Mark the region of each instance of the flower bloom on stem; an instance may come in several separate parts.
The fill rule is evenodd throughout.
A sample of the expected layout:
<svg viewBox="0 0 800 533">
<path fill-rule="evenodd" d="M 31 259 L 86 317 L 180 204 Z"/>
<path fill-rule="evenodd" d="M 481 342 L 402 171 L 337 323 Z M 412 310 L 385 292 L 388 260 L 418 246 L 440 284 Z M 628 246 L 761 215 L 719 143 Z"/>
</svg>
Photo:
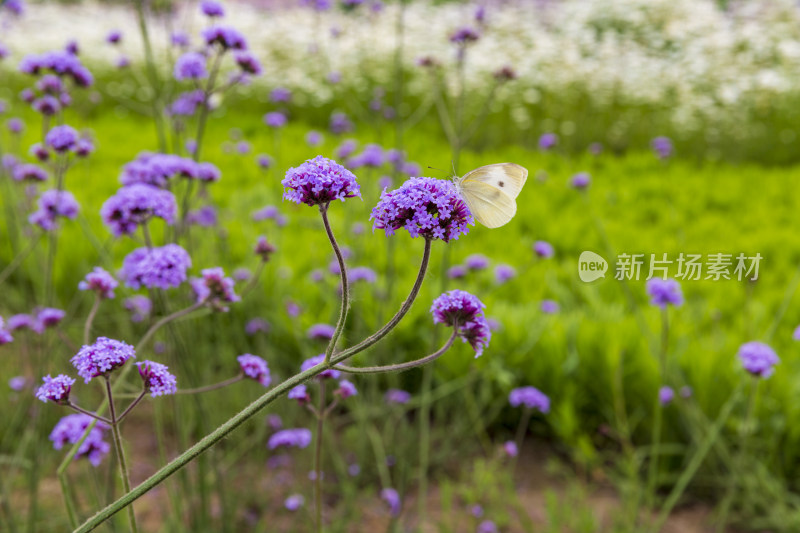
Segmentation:
<svg viewBox="0 0 800 533">
<path fill-rule="evenodd" d="M 781 361 L 773 349 L 769 346 L 763 343 L 757 341 L 753 341 L 743 344 L 740 348 L 737 354 L 745 370 L 756 377 L 767 378 L 774 372 L 774 367 Z"/>
<path fill-rule="evenodd" d="M 533 246 L 534 253 L 539 257 L 545 259 L 553 257 L 554 253 L 553 246 L 549 243 L 545 241 L 536 241 Z"/>
<path fill-rule="evenodd" d="M 393 516 L 399 515 L 401 508 L 401 501 L 398 493 L 395 489 L 391 488 L 383 488 L 380 493 L 380 498 L 388 505 L 390 512 Z"/>
<path fill-rule="evenodd" d="M 351 131 L 354 129 L 354 125 L 346 114 L 341 112 L 333 112 L 330 118 L 329 127 L 330 131 L 337 135 Z"/>
<path fill-rule="evenodd" d="M 479 33 L 474 29 L 470 27 L 463 27 L 458 29 L 451 34 L 449 38 L 451 42 L 462 45 L 470 43 L 477 41 L 480 37 Z"/>
<path fill-rule="evenodd" d="M 310 401 L 310 396 L 308 393 L 306 385 L 300 384 L 290 390 L 287 396 L 290 399 L 296 400 L 302 405 Z"/>
<path fill-rule="evenodd" d="M 270 370 L 266 361 L 260 357 L 250 354 L 244 354 L 237 357 L 237 358 L 241 371 L 245 376 L 258 382 L 265 387 L 269 386 L 271 382 Z"/>
<path fill-rule="evenodd" d="M 409 402 L 412 395 L 406 391 L 399 389 L 388 389 L 384 396 L 384 401 L 389 404 L 405 404 Z"/>
<path fill-rule="evenodd" d="M 506 441 L 503 445 L 504 452 L 510 457 L 517 457 L 519 452 L 517 444 L 513 441 Z"/>
<path fill-rule="evenodd" d="M 301 365 L 301 371 L 305 371 L 313 367 L 323 363 L 325 360 L 325 354 L 320 354 L 320 355 L 310 358 L 304 361 Z M 337 370 L 333 369 L 328 369 L 317 375 L 317 379 L 326 379 L 324 378 L 338 379 L 341 373 Z"/>
<path fill-rule="evenodd" d="M 284 505 L 287 510 L 292 511 L 296 511 L 303 506 L 305 500 L 303 496 L 299 494 L 293 494 L 286 498 Z"/>
<path fill-rule="evenodd" d="M 499 533 L 499 530 L 497 526 L 493 521 L 489 520 L 484 520 L 479 524 L 477 528 L 476 533 Z"/>
<path fill-rule="evenodd" d="M 575 189 L 580 190 L 586 189 L 590 185 L 591 179 L 590 175 L 586 172 L 579 172 L 571 177 L 570 182 L 571 187 Z"/>
<path fill-rule="evenodd" d="M 552 300 L 543 300 L 540 305 L 541 311 L 547 314 L 552 314 L 556 313 L 561 309 L 558 303 Z"/>
<path fill-rule="evenodd" d="M 263 120 L 266 125 L 272 128 L 278 129 L 286 125 L 287 121 L 287 118 L 285 114 L 281 112 L 269 112 L 264 115 Z"/>
<path fill-rule="evenodd" d="M 314 324 L 308 329 L 307 334 L 308 338 L 314 340 L 330 340 L 335 332 L 335 327 L 327 324 Z"/>
<path fill-rule="evenodd" d="M 248 52 L 237 52 L 234 56 L 235 61 L 239 67 L 244 73 L 256 76 L 260 75 L 263 70 L 261 65 L 257 58 L 252 54 Z"/>
<path fill-rule="evenodd" d="M 230 49 L 237 50 L 245 50 L 248 48 L 246 40 L 242 34 L 237 30 L 231 27 L 223 26 L 216 26 L 207 28 L 202 31 L 202 36 L 207 45 L 211 46 L 215 44 L 219 45 L 223 51 Z"/>
<path fill-rule="evenodd" d="M 59 191 L 54 189 L 43 192 L 37 201 L 38 210 L 31 214 L 28 219 L 30 223 L 38 226 L 45 231 L 55 230 L 57 218 L 62 217 L 74 220 L 77 216 L 80 209 L 79 205 L 72 194 L 67 191 Z"/>
<path fill-rule="evenodd" d="M 350 282 L 353 283 L 359 281 L 364 281 L 370 283 L 375 283 L 377 279 L 377 275 L 374 270 L 373 270 L 368 267 L 361 266 L 350 269 L 348 273 Z"/>
<path fill-rule="evenodd" d="M 387 236 L 393 235 L 398 229 L 406 229 L 412 238 L 420 236 L 430 239 L 440 239 L 447 242 L 469 232 L 468 225 L 474 225 L 474 220 L 465 203 L 458 195 L 452 182 L 448 180 L 440 180 L 424 178 L 410 178 L 399 188 L 393 191 L 384 190 L 378 203 L 372 211 L 370 219 L 374 220 L 373 229 L 383 229 Z"/>
<path fill-rule="evenodd" d="M 141 287 L 167 289 L 178 286 L 187 279 L 186 271 L 191 265 L 191 259 L 186 251 L 177 244 L 168 244 L 162 247 L 150 249 L 145 247 L 136 249 L 124 258 L 120 276 L 130 288 L 137 289 Z"/>
<path fill-rule="evenodd" d="M 468 272 L 467 268 L 463 265 L 454 265 L 448 269 L 447 274 L 448 279 L 460 279 L 465 278 Z"/>
<path fill-rule="evenodd" d="M 485 306 L 477 297 L 461 290 L 453 290 L 439 296 L 434 302 L 430 310 L 433 316 L 434 323 L 440 323 L 449 326 L 458 325 L 458 334 L 463 342 L 469 342 L 476 353 L 476 357 L 480 356 L 488 345 L 491 337 L 491 332 L 483 312 Z"/>
<path fill-rule="evenodd" d="M 2 317 L 0 317 L 0 346 L 11 343 L 14 339 L 10 332 L 5 329 L 4 328 Z"/>
<path fill-rule="evenodd" d="M 128 360 L 136 357 L 134 348 L 124 342 L 100 336 L 93 345 L 84 345 L 78 353 L 70 360 L 78 372 L 79 376 L 84 378 L 86 384 L 93 378 L 105 375 L 120 367 Z"/>
<path fill-rule="evenodd" d="M 357 390 L 354 384 L 347 380 L 339 380 L 339 387 L 334 391 L 334 395 L 338 395 L 341 399 L 345 399 L 358 394 Z"/>
<path fill-rule="evenodd" d="M 287 103 L 291 101 L 292 94 L 290 90 L 286 88 L 280 87 L 275 87 L 270 93 L 270 101 L 274 103 Z"/>
<path fill-rule="evenodd" d="M 661 136 L 654 138 L 651 142 L 651 146 L 653 150 L 658 158 L 663 160 L 668 158 L 672 155 L 673 151 L 673 145 L 671 140 L 668 137 Z"/>
<path fill-rule="evenodd" d="M 674 390 L 668 386 L 661 386 L 658 392 L 659 401 L 662 406 L 666 406 L 672 402 L 675 396 Z"/>
<path fill-rule="evenodd" d="M 65 315 L 65 311 L 55 308 L 41 308 L 36 315 L 36 324 L 35 329 L 38 333 L 42 333 L 45 328 L 52 327 L 60 323 L 63 319 Z"/>
<path fill-rule="evenodd" d="M 168 371 L 168 367 L 162 364 L 147 360 L 141 362 L 137 362 L 136 365 L 147 389 L 153 398 L 162 395 L 166 395 L 175 394 L 177 390 L 177 384 L 176 377 Z"/>
<path fill-rule="evenodd" d="M 227 312 L 228 308 L 224 303 L 237 302 L 241 299 L 234 291 L 235 280 L 225 276 L 224 270 L 220 267 L 216 267 L 202 270 L 202 278 L 192 278 L 190 282 L 198 303 L 204 302 L 214 309 L 220 311 Z"/>
<path fill-rule="evenodd" d="M 61 374 L 54 378 L 49 375 L 43 377 L 44 384 L 40 386 L 36 392 L 36 397 L 43 402 L 53 401 L 54 403 L 64 404 L 68 403 L 71 387 L 75 383 L 75 379 L 71 378 L 67 375 Z"/>
<path fill-rule="evenodd" d="M 14 391 L 17 392 L 21 391 L 26 385 L 26 378 L 23 376 L 16 376 L 9 379 L 8 384 L 9 388 Z"/>
<path fill-rule="evenodd" d="M 22 164 L 15 166 L 12 172 L 12 179 L 18 182 L 26 181 L 35 182 L 40 182 L 45 181 L 49 178 L 47 172 L 39 166 L 32 164 Z"/>
<path fill-rule="evenodd" d="M 17 314 L 8 318 L 7 328 L 9 331 L 13 331 L 25 329 L 41 333 L 40 328 L 35 317 L 30 314 Z"/>
<path fill-rule="evenodd" d="M 120 43 L 122 39 L 122 33 L 118 30 L 112 30 L 107 34 L 106 41 L 110 44 L 116 44 Z"/>
<path fill-rule="evenodd" d="M 472 254 L 465 259 L 465 266 L 471 270 L 483 270 L 489 266 L 489 258 L 482 254 Z"/>
<path fill-rule="evenodd" d="M 177 210 L 176 200 L 173 194 L 169 191 L 145 184 L 134 184 L 119 189 L 115 195 L 106 200 L 101 209 L 101 215 L 105 224 L 109 227 L 115 236 L 127 235 L 133 234 L 140 225 L 144 224 L 152 217 L 162 218 L 169 226 L 174 223 Z"/>
<path fill-rule="evenodd" d="M 206 68 L 207 61 L 205 56 L 197 52 L 187 52 L 178 58 L 175 64 L 173 75 L 177 81 L 181 81 L 189 79 L 197 80 L 208 78 L 208 72 Z"/>
<path fill-rule="evenodd" d="M 203 0 L 200 5 L 201 12 L 205 15 L 211 18 L 219 17 L 223 17 L 225 13 L 222 5 L 214 0 Z"/>
<path fill-rule="evenodd" d="M 680 285 L 676 280 L 672 279 L 651 278 L 646 284 L 646 290 L 651 299 L 650 304 L 664 309 L 669 305 L 680 306 L 685 302 L 681 290 Z"/>
<path fill-rule="evenodd" d="M 311 443 L 312 437 L 311 430 L 304 428 L 297 428 L 278 431 L 269 438 L 268 443 L 268 449 L 273 450 L 279 447 L 294 447 L 305 448 Z"/>
<path fill-rule="evenodd" d="M 303 203 L 310 206 L 326 204 L 337 199 L 343 201 L 347 198 L 361 197 L 360 189 L 354 174 L 341 165 L 320 155 L 307 161 L 298 167 L 289 169 L 281 183 L 284 188 L 283 198 L 298 204 Z"/>
<path fill-rule="evenodd" d="M 78 140 L 78 134 L 75 129 L 67 125 L 60 125 L 52 128 L 45 136 L 45 144 L 57 152 L 62 153 L 69 151 L 75 146 Z"/>
<path fill-rule="evenodd" d="M 256 245 L 254 249 L 254 253 L 260 256 L 264 262 L 268 262 L 270 257 L 276 250 L 274 246 L 267 241 L 266 237 L 262 235 L 258 237 Z"/>
<path fill-rule="evenodd" d="M 546 395 L 534 387 L 529 386 L 513 389 L 509 395 L 509 402 L 512 407 L 518 407 L 522 405 L 530 409 L 536 409 L 545 414 L 549 412 L 550 408 L 550 400 Z"/>
<path fill-rule="evenodd" d="M 66 415 L 58 422 L 50 434 L 49 438 L 53 443 L 54 449 L 59 450 L 65 446 L 75 444 L 81 440 L 85 431 L 94 420 L 91 416 L 82 413 Z M 111 447 L 109 443 L 103 440 L 104 434 L 109 427 L 101 421 L 95 421 L 95 425 L 89 433 L 87 437 L 79 447 L 74 459 L 86 457 L 93 466 L 98 467 L 104 456 L 110 452 Z"/>
<path fill-rule="evenodd" d="M 514 278 L 517 274 L 515 269 L 509 265 L 501 264 L 496 267 L 494 272 L 496 284 L 503 284 L 510 280 Z"/>
<path fill-rule="evenodd" d="M 59 50 L 55 51 L 51 51 L 38 55 L 33 54 L 25 56 L 19 65 L 20 72 L 32 75 L 38 75 L 43 71 L 50 71 L 61 77 L 70 77 L 77 86 L 82 87 L 87 87 L 93 84 L 93 77 L 90 71 L 83 65 L 77 56 L 66 51 Z"/>
<path fill-rule="evenodd" d="M 148 297 L 143 295 L 133 295 L 124 301 L 123 305 L 127 310 L 131 312 L 131 322 L 142 322 L 149 316 L 152 309 L 152 303 Z"/>
<path fill-rule="evenodd" d="M 254 335 L 259 332 L 266 333 L 270 332 L 270 324 L 265 319 L 256 317 L 248 321 L 245 327 L 245 333 L 250 336 Z"/>
</svg>

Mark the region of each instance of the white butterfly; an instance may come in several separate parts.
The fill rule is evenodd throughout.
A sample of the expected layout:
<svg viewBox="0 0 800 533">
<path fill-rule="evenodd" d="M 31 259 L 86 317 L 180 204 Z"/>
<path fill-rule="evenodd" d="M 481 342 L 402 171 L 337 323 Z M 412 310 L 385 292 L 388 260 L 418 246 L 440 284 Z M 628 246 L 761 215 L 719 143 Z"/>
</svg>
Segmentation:
<svg viewBox="0 0 800 533">
<path fill-rule="evenodd" d="M 476 220 L 488 228 L 495 228 L 505 225 L 515 216 L 517 210 L 516 199 L 526 182 L 528 174 L 527 169 L 514 163 L 499 163 L 480 167 L 467 173 L 462 177 L 453 177 L 457 192 L 465 202 Z"/>
</svg>

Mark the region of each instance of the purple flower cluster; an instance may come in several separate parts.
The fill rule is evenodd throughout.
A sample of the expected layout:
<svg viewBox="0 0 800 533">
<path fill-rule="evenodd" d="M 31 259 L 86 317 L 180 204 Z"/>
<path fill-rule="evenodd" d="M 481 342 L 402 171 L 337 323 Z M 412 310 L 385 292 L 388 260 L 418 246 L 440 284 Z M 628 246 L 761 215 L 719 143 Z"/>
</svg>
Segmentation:
<svg viewBox="0 0 800 533">
<path fill-rule="evenodd" d="M 269 438 L 268 443 L 268 449 L 273 450 L 279 447 L 294 447 L 305 448 L 311 443 L 312 437 L 310 430 L 303 428 L 297 428 L 278 431 Z"/>
<path fill-rule="evenodd" d="M 225 26 L 214 26 L 202 30 L 202 38 L 208 46 L 217 45 L 223 50 L 246 50 L 248 46 L 245 38 L 239 31 L 231 27 Z"/>
<path fill-rule="evenodd" d="M 558 143 L 558 138 L 557 134 L 553 133 L 545 133 L 540 136 L 538 141 L 538 145 L 540 149 L 546 151 L 551 149 L 555 147 Z"/>
<path fill-rule="evenodd" d="M 305 371 L 318 365 L 323 363 L 325 359 L 324 353 L 305 360 L 301 365 L 301 371 Z M 340 376 L 341 372 L 337 370 L 333 369 L 327 369 L 317 375 L 318 379 L 327 379 L 325 378 L 338 379 Z"/>
<path fill-rule="evenodd" d="M 134 234 L 139 226 L 145 224 L 152 217 L 162 218 L 169 225 L 174 224 L 177 211 L 177 207 L 174 195 L 170 191 L 146 184 L 133 184 L 122 188 L 104 202 L 100 212 L 103 220 L 115 236 Z"/>
<path fill-rule="evenodd" d="M 398 493 L 395 489 L 391 488 L 383 488 L 380 493 L 380 498 L 388 505 L 391 515 L 395 516 L 399 515 L 401 508 L 401 501 Z"/>
<path fill-rule="evenodd" d="M 181 81 L 189 79 L 196 80 L 203 79 L 208 77 L 208 72 L 206 66 L 207 59 L 203 54 L 196 52 L 187 52 L 178 58 L 175 64 L 173 75 L 176 80 Z"/>
<path fill-rule="evenodd" d="M 252 336 L 260 332 L 263 333 L 268 333 L 271 328 L 270 323 L 266 320 L 260 317 L 256 317 L 248 321 L 245 327 L 245 333 L 250 336 Z"/>
<path fill-rule="evenodd" d="M 485 306 L 477 297 L 461 290 L 453 290 L 439 296 L 433 303 L 431 310 L 434 322 L 457 327 L 459 336 L 463 342 L 469 342 L 476 353 L 476 357 L 480 356 L 488 345 L 491 338 L 491 330 L 483 312 Z"/>
<path fill-rule="evenodd" d="M 665 308 L 669 305 L 680 306 L 685 302 L 681 290 L 680 285 L 676 280 L 672 279 L 651 278 L 646 284 L 646 290 L 651 299 L 650 300 L 651 305 Z"/>
<path fill-rule="evenodd" d="M 205 94 L 203 90 L 199 89 L 180 93 L 168 108 L 169 115 L 178 116 L 192 116 L 197 110 L 198 106 L 203 105 L 207 105 Z M 189 148 L 188 144 L 191 140 L 187 142 L 187 149 L 190 153 L 194 153 L 194 149 Z"/>
<path fill-rule="evenodd" d="M 399 389 L 388 389 L 384 396 L 384 401 L 389 404 L 405 404 L 409 402 L 411 397 L 410 393 L 406 391 Z"/>
<path fill-rule="evenodd" d="M 377 275 L 374 270 L 368 267 L 362 266 L 350 269 L 348 273 L 350 282 L 364 281 L 368 283 L 375 283 L 377 280 Z"/>
<path fill-rule="evenodd" d="M 550 399 L 543 393 L 534 387 L 529 386 L 513 389 L 509 395 L 509 402 L 512 407 L 518 407 L 522 405 L 530 409 L 536 409 L 545 414 L 549 412 L 550 408 Z"/>
<path fill-rule="evenodd" d="M 81 440 L 86 430 L 94 420 L 91 416 L 80 413 L 65 416 L 58 422 L 48 437 L 53 443 L 54 449 L 59 450 L 66 445 L 73 445 Z M 108 429 L 107 425 L 98 420 L 78 449 L 75 458 L 87 457 L 90 463 L 95 467 L 99 465 L 105 455 L 109 453 L 111 448 L 109 443 L 103 440 L 104 434 Z"/>
<path fill-rule="evenodd" d="M 757 341 L 753 341 L 743 344 L 740 348 L 737 354 L 745 370 L 756 377 L 767 378 L 774 372 L 774 366 L 778 364 L 780 360 L 775 351 L 768 345 Z"/>
<path fill-rule="evenodd" d="M 67 191 L 60 191 L 53 189 L 42 193 L 37 202 L 38 209 L 30 215 L 28 219 L 30 223 L 38 226 L 47 232 L 55 229 L 57 218 L 62 217 L 70 219 L 75 219 L 79 211 L 79 205 L 72 194 Z"/>
<path fill-rule="evenodd" d="M 43 402 L 51 401 L 62 404 L 68 403 L 71 387 L 76 380 L 66 375 L 62 374 L 53 379 L 50 375 L 43 377 L 44 384 L 40 386 L 36 392 L 36 397 Z"/>
<path fill-rule="evenodd" d="M 334 390 L 334 395 L 338 395 L 341 399 L 345 399 L 358 394 L 357 390 L 354 384 L 347 380 L 340 380 L 338 389 Z"/>
<path fill-rule="evenodd" d="M 92 378 L 106 375 L 122 365 L 129 359 L 136 357 L 134 348 L 124 342 L 100 336 L 93 345 L 84 345 L 78 353 L 70 360 L 78 372 L 79 376 L 84 378 L 87 384 Z"/>
<path fill-rule="evenodd" d="M 284 505 L 287 510 L 292 511 L 296 511 L 303 506 L 305 501 L 303 496 L 299 494 L 292 494 L 285 499 Z"/>
<path fill-rule="evenodd" d="M 489 266 L 489 258 L 482 254 L 472 254 L 465 259 L 465 266 L 471 270 L 483 270 Z"/>
<path fill-rule="evenodd" d="M 193 290 L 195 294 L 197 303 L 205 303 L 216 310 L 227 312 L 229 308 L 223 304 L 240 301 L 240 297 L 234 293 L 234 280 L 225 276 L 224 270 L 220 267 L 216 267 L 202 270 L 201 274 L 203 278 L 193 278 L 190 282 Z"/>
<path fill-rule="evenodd" d="M 149 249 L 145 247 L 136 249 L 125 257 L 120 274 L 120 278 L 125 281 L 127 286 L 136 289 L 142 287 L 167 289 L 178 286 L 187 280 L 186 270 L 192 265 L 191 259 L 187 252 L 177 244 L 167 244 L 166 246 Z"/>
<path fill-rule="evenodd" d="M 244 51 L 234 53 L 234 59 L 239 68 L 241 69 L 242 73 L 257 76 L 262 73 L 263 69 L 257 58 L 249 52 Z"/>
<path fill-rule="evenodd" d="M 335 112 L 330 116 L 329 128 L 331 132 L 337 135 L 352 131 L 354 129 L 354 125 L 345 113 Z"/>
<path fill-rule="evenodd" d="M 670 404 L 673 400 L 675 396 L 674 390 L 668 386 L 661 386 L 658 392 L 659 403 L 663 406 Z"/>
<path fill-rule="evenodd" d="M 69 125 L 60 125 L 51 128 L 45 136 L 45 144 L 60 154 L 71 150 L 75 147 L 79 137 L 77 131 Z"/>
<path fill-rule="evenodd" d="M 470 27 L 462 27 L 453 32 L 450 36 L 450 41 L 457 44 L 463 45 L 471 43 L 476 41 L 480 38 L 480 34 L 474 29 Z"/>
<path fill-rule="evenodd" d="M 281 128 L 286 125 L 288 120 L 285 114 L 281 112 L 269 112 L 264 115 L 263 120 L 266 125 L 274 129 Z"/>
<path fill-rule="evenodd" d="M 78 286 L 79 290 L 90 290 L 95 291 L 100 298 L 107 299 L 112 299 L 115 295 L 113 290 L 117 288 L 118 283 L 110 273 L 100 267 L 95 267 L 92 272 L 88 273 L 83 281 L 80 282 Z"/>
<path fill-rule="evenodd" d="M 24 73 L 32 75 L 38 75 L 45 71 L 49 71 L 60 77 L 69 77 L 78 87 L 86 87 L 91 86 L 94 80 L 91 73 L 81 62 L 78 56 L 65 51 L 58 50 L 48 52 L 38 55 L 29 55 L 23 58 L 19 66 L 19 70 Z"/>
<path fill-rule="evenodd" d="M 571 177 L 570 182 L 571 187 L 578 190 L 582 190 L 587 188 L 590 184 L 591 180 L 591 176 L 586 172 L 579 172 Z"/>
<path fill-rule="evenodd" d="M 310 401 L 310 396 L 308 393 L 306 385 L 300 384 L 290 390 L 287 396 L 290 399 L 296 400 L 302 405 Z"/>
<path fill-rule="evenodd" d="M 320 155 L 307 161 L 298 167 L 289 169 L 286 173 L 286 177 L 281 182 L 284 188 L 283 198 L 296 203 L 303 203 L 310 206 L 326 204 L 337 199 L 344 201 L 346 198 L 361 197 L 360 190 L 354 174 L 341 165 Z"/>
<path fill-rule="evenodd" d="M 177 390 L 177 384 L 176 377 L 168 371 L 168 367 L 162 364 L 147 360 L 135 363 L 137 367 L 146 387 L 154 398 L 161 395 L 175 394 Z"/>
<path fill-rule="evenodd" d="M 201 11 L 203 14 L 211 18 L 219 17 L 223 17 L 225 13 L 222 5 L 218 2 L 214 0 L 203 0 L 200 5 Z"/>
<path fill-rule="evenodd" d="M 553 257 L 554 253 L 554 249 L 552 245 L 545 241 L 536 241 L 533 246 L 534 253 L 540 258 L 546 259 Z"/>
<path fill-rule="evenodd" d="M 653 150 L 659 159 L 667 159 L 672 155 L 673 151 L 673 143 L 668 137 L 660 136 L 655 138 L 651 142 L 651 146 Z"/>
<path fill-rule="evenodd" d="M 274 246 L 267 241 L 265 236 L 262 235 L 257 238 L 256 246 L 254 248 L 254 253 L 261 257 L 262 261 L 268 262 L 270 257 L 276 250 Z"/>
<path fill-rule="evenodd" d="M 405 228 L 412 237 L 422 236 L 428 239 L 441 239 L 447 242 L 469 232 L 468 225 L 474 225 L 473 217 L 463 200 L 458 195 L 452 181 L 427 178 L 410 178 L 399 188 L 393 191 L 384 190 L 377 205 L 372 211 L 370 219 L 374 220 L 373 229 L 383 229 L 387 236 L 393 235 L 398 229 Z"/>
<path fill-rule="evenodd" d="M 2 317 L 0 317 L 0 346 L 13 342 L 13 337 L 9 331 L 5 329 L 5 323 Z"/>
<path fill-rule="evenodd" d="M 149 316 L 152 309 L 152 303 L 149 298 L 143 295 L 133 295 L 125 300 L 123 304 L 126 310 L 131 311 L 131 322 L 142 322 Z"/>
<path fill-rule="evenodd" d="M 46 328 L 57 325 L 65 316 L 65 312 L 59 309 L 51 308 L 44 308 L 36 310 L 33 314 L 19 314 L 9 317 L 7 325 L 7 330 L 12 331 L 28 329 L 38 334 L 42 334 Z M 4 328 L 0 322 L 0 331 Z"/>
<path fill-rule="evenodd" d="M 367 144 L 363 149 L 361 153 L 356 155 L 349 159 L 347 163 L 350 168 L 355 169 L 363 166 L 374 168 L 382 166 L 386 161 L 386 155 L 382 147 L 377 144 Z"/>
<path fill-rule="evenodd" d="M 330 340 L 333 336 L 335 332 L 335 328 L 333 326 L 326 324 L 314 324 L 308 329 L 307 334 L 308 338 L 314 340 Z"/>
<path fill-rule="evenodd" d="M 271 382 L 270 370 L 266 361 L 260 357 L 249 354 L 244 354 L 236 358 L 245 376 L 257 381 L 263 386 L 268 387 Z"/>
<path fill-rule="evenodd" d="M 13 168 L 12 177 L 15 181 L 22 182 L 22 181 L 39 182 L 46 181 L 48 177 L 47 172 L 39 166 L 32 164 L 18 164 Z"/>
<path fill-rule="evenodd" d="M 123 185 L 128 186 L 135 184 L 145 184 L 161 188 L 166 188 L 173 177 L 180 177 L 207 182 L 215 182 L 219 180 L 221 175 L 220 171 L 211 163 L 198 163 L 190 159 L 170 154 L 142 153 L 134 160 L 125 165 L 119 180 Z"/>
</svg>

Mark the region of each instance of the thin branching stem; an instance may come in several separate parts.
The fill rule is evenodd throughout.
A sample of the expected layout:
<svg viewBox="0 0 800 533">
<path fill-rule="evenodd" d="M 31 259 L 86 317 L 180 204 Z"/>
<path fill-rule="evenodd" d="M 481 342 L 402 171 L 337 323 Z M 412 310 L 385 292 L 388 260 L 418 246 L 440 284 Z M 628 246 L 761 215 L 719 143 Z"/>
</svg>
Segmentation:
<svg viewBox="0 0 800 533">
<path fill-rule="evenodd" d="M 451 347 L 458 335 L 458 328 L 454 326 L 453 332 L 445 344 L 438 350 L 422 358 L 412 361 L 397 364 L 380 366 L 366 367 L 354 367 L 343 365 L 336 365 L 334 368 L 341 371 L 353 374 L 369 374 L 389 372 L 398 372 L 408 370 L 422 366 L 437 359 L 447 351 Z"/>
<path fill-rule="evenodd" d="M 336 344 L 341 335 L 345 325 L 348 311 L 350 298 L 347 271 L 343 255 L 332 231 L 327 213 L 330 204 L 326 203 L 319 206 L 320 213 L 325 227 L 326 232 L 339 264 L 341 280 L 341 304 L 340 313 L 334 333 L 330 340 L 325 352 L 325 364 L 329 363 Z"/>
<path fill-rule="evenodd" d="M 96 293 L 94 301 L 91 309 L 88 315 L 84 327 L 83 344 L 88 346 L 90 337 L 93 322 L 98 311 L 100 305 L 101 299 L 100 295 Z"/>
<path fill-rule="evenodd" d="M 208 392 L 220 389 L 243 380 L 245 376 L 241 373 L 226 380 L 216 383 L 200 387 L 188 389 L 178 389 L 175 394 L 196 394 Z"/>
</svg>

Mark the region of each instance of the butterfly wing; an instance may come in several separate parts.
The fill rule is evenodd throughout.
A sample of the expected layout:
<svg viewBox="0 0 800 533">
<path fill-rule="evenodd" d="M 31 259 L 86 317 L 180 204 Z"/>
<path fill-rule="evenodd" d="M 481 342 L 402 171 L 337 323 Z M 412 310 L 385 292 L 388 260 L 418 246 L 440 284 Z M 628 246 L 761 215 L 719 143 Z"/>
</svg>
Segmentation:
<svg viewBox="0 0 800 533">
<path fill-rule="evenodd" d="M 528 173 L 527 169 L 519 165 L 512 163 L 499 163 L 480 167 L 467 173 L 460 179 L 462 187 L 468 187 L 470 183 L 475 182 L 485 183 L 497 188 L 506 194 L 510 199 L 515 200 L 524 186 L 527 179 Z"/>
<path fill-rule="evenodd" d="M 516 202 L 501 189 L 490 184 L 475 180 L 468 182 L 462 182 L 460 188 L 461 195 L 476 220 L 483 225 L 489 228 L 495 228 L 505 225 L 515 216 L 517 208 Z"/>
</svg>

